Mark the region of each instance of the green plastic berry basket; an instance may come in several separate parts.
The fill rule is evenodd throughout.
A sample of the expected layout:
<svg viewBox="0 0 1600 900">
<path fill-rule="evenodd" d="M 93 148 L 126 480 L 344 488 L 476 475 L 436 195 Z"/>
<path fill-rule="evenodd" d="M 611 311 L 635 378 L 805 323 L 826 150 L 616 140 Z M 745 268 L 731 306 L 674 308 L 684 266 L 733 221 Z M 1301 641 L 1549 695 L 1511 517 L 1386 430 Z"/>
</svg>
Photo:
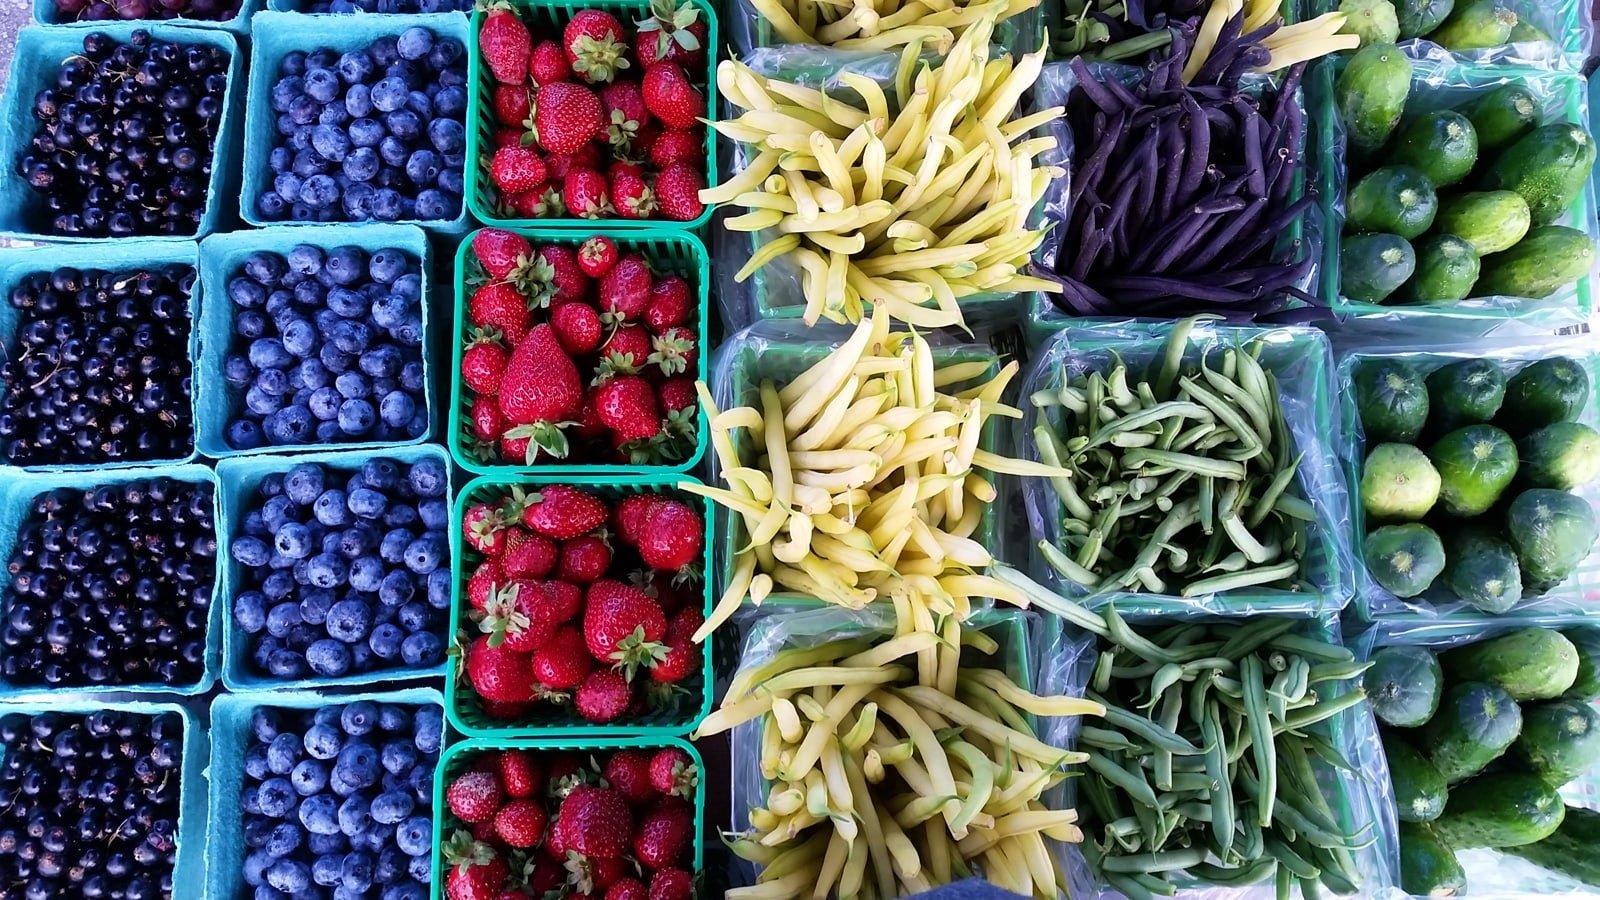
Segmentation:
<svg viewBox="0 0 1600 900">
<path fill-rule="evenodd" d="M 241 0 L 239 8 L 233 16 L 225 19 L 213 20 L 185 17 L 157 20 L 151 19 L 137 20 L 149 24 L 161 23 L 190 28 L 225 30 L 241 36 L 249 34 L 251 16 L 263 7 L 264 0 Z M 102 21 L 76 21 L 64 18 L 56 9 L 56 0 L 32 0 L 33 22 L 43 25 L 100 30 L 108 22 Z"/>
<path fill-rule="evenodd" d="M 469 104 L 467 112 L 467 162 L 465 174 L 467 204 L 474 218 L 488 224 L 517 227 L 586 229 L 603 228 L 648 229 L 667 228 L 697 230 L 709 222 L 713 209 L 708 206 L 694 220 L 604 218 L 592 219 L 568 216 L 541 218 L 519 218 L 504 213 L 487 175 L 487 160 L 493 153 L 492 78 L 486 68 L 476 39 L 486 12 L 481 5 L 472 14 L 469 32 Z M 651 0 L 509 0 L 509 7 L 523 17 L 536 36 L 545 31 L 559 40 L 560 30 L 577 11 L 595 9 L 612 13 L 627 26 L 650 15 Z M 708 117 L 715 115 L 719 105 L 715 63 L 721 46 L 718 12 L 708 0 L 687 0 L 700 14 L 707 27 L 705 70 L 685 73 L 703 89 Z M 708 188 L 718 183 L 715 132 L 707 126 L 705 137 L 705 175 Z"/>
<path fill-rule="evenodd" d="M 462 672 L 464 657 L 457 651 L 446 671 L 447 712 L 451 725 L 467 736 L 487 738 L 540 737 L 611 738 L 624 735 L 640 735 L 657 740 L 688 734 L 710 711 L 715 684 L 712 676 L 712 643 L 709 639 L 701 643 L 701 671 L 679 685 L 672 708 L 603 724 L 595 724 L 564 708 L 539 706 L 537 722 L 501 722 L 486 715 Z M 455 501 L 452 539 L 458 547 L 453 582 L 450 628 L 461 652 L 478 633 L 466 618 L 466 585 L 481 556 L 459 538 L 468 505 L 490 497 L 497 499 L 515 485 L 535 492 L 540 485 L 567 484 L 591 491 L 610 503 L 638 493 L 669 494 L 697 508 L 709 532 L 712 523 L 710 501 L 675 489 L 675 485 L 696 480 L 685 476 L 661 474 L 610 478 L 554 475 L 516 478 L 479 477 L 460 489 Z M 706 534 L 702 554 L 702 615 L 710 616 L 712 606 L 711 565 L 712 539 Z"/>
<path fill-rule="evenodd" d="M 690 743 L 671 736 L 646 736 L 593 738 L 575 735 L 571 737 L 540 739 L 495 738 L 474 738 L 449 745 L 441 755 L 434 782 L 434 858 L 441 861 L 432 885 L 432 900 L 444 900 L 445 870 L 442 864 L 442 848 L 455 830 L 466 828 L 462 823 L 450 821 L 445 796 L 450 780 L 473 767 L 479 754 L 503 750 L 524 750 L 536 752 L 598 754 L 627 749 L 656 750 L 674 748 L 684 751 L 699 771 L 701 782 L 692 802 L 694 813 L 692 856 L 688 870 L 697 876 L 703 871 L 706 834 L 705 803 L 707 770 L 699 751 Z M 552 813 L 547 821 L 552 827 L 556 816 Z"/>
<path fill-rule="evenodd" d="M 455 297 L 450 412 L 446 425 L 449 449 L 457 465 L 475 474 L 508 477 L 519 474 L 571 473 L 607 477 L 687 472 L 699 465 L 707 448 L 709 430 L 704 410 L 698 413 L 695 444 L 690 456 L 678 462 L 664 465 L 587 464 L 557 459 L 523 466 L 484 463 L 468 446 L 472 395 L 458 377 L 469 324 L 468 313 L 474 274 L 481 272 L 471 248 L 475 232 L 461 241 L 455 260 Z M 616 231 L 596 230 L 580 233 L 542 228 L 513 228 L 536 246 L 545 242 L 575 248 L 590 236 L 611 237 L 621 254 L 639 251 L 655 269 L 685 276 L 694 285 L 697 299 L 697 337 L 699 344 L 696 378 L 704 383 L 708 378 L 711 267 L 706 249 L 697 235 L 676 229 Z"/>
<path fill-rule="evenodd" d="M 148 31 L 155 39 L 187 45 L 217 46 L 230 56 L 202 218 L 196 230 L 172 235 L 138 235 L 139 240 L 189 242 L 234 225 L 237 219 L 234 202 L 238 187 L 241 130 L 245 112 L 244 51 L 231 32 L 214 28 L 192 28 L 172 24 L 141 22 L 99 22 L 94 29 L 45 26 L 24 28 L 18 35 L 0 107 L 0 159 L 7 175 L 0 179 L 0 237 L 56 243 L 120 243 L 130 238 L 65 236 L 47 232 L 48 215 L 40 198 L 15 171 L 15 167 L 31 141 L 35 121 L 31 107 L 38 92 L 54 83 L 55 72 L 62 62 L 82 51 L 82 41 L 89 33 L 104 33 L 123 43 L 136 31 Z"/>
<path fill-rule="evenodd" d="M 309 450 L 353 450 L 418 445 L 433 440 L 438 426 L 441 384 L 431 354 L 439 313 L 432 301 L 434 270 L 430 245 L 424 232 L 414 225 L 353 223 L 298 226 L 278 226 L 214 235 L 201 242 L 199 269 L 205 292 L 194 327 L 199 336 L 196 363 L 197 448 L 210 459 L 303 452 Z M 226 382 L 223 363 L 233 348 L 235 307 L 227 292 L 228 282 L 241 272 L 246 259 L 255 253 L 265 251 L 283 255 L 302 243 L 325 250 L 354 245 L 369 254 L 380 249 L 399 249 L 417 264 L 422 283 L 418 307 L 423 329 L 419 352 L 424 374 L 423 405 L 427 413 L 428 428 L 413 438 L 397 441 L 363 441 L 337 444 L 271 445 L 245 450 L 231 448 L 226 439 L 227 426 L 243 403 L 243 393 Z"/>
<path fill-rule="evenodd" d="M 412 688 L 378 693 L 331 694 L 311 691 L 282 691 L 219 695 L 210 705 L 211 747 L 208 770 L 210 830 L 205 846 L 207 866 L 202 896 L 209 898 L 249 897 L 251 890 L 243 881 L 242 864 L 249 851 L 245 841 L 240 796 L 245 777 L 243 761 L 250 742 L 251 718 L 258 708 L 306 711 L 364 701 L 414 707 L 443 707 L 443 698 L 434 688 Z M 439 872 L 438 842 L 434 842 L 433 872 Z M 436 811 L 443 808 L 434 793 L 434 830 L 438 828 Z M 441 726 L 441 743 L 448 743 L 448 729 Z M 416 798 L 419 802 L 420 810 L 426 798 Z M 441 746 L 441 760 L 447 748 Z"/>
</svg>

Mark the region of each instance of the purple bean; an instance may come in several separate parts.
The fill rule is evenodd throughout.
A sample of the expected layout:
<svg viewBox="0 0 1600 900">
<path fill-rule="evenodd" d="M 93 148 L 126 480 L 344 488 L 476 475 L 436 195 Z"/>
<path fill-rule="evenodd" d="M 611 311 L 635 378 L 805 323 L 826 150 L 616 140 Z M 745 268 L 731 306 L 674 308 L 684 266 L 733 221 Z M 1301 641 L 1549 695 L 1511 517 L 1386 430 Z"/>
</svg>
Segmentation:
<svg viewBox="0 0 1600 900">
<path fill-rule="evenodd" d="M 1115 96 L 1101 83 L 1097 82 L 1080 56 L 1072 60 L 1070 64 L 1072 70 L 1078 79 L 1077 88 L 1095 105 L 1108 114 L 1122 111 L 1123 106 Z"/>
</svg>

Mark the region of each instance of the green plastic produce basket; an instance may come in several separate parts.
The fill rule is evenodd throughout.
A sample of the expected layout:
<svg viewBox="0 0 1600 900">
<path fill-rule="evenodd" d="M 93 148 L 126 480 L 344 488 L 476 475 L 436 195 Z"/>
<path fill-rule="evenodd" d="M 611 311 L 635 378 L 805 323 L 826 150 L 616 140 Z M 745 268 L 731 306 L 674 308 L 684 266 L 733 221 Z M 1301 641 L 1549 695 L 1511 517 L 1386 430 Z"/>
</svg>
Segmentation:
<svg viewBox="0 0 1600 900">
<path fill-rule="evenodd" d="M 531 466 L 485 463 L 469 449 L 472 395 L 458 377 L 470 322 L 468 313 L 474 278 L 482 274 L 471 246 L 477 231 L 462 240 L 455 257 L 455 298 L 450 413 L 446 426 L 451 455 L 460 467 L 476 474 L 506 477 L 517 474 L 569 473 L 607 477 L 692 471 L 701 461 L 709 441 L 709 430 L 704 409 L 697 416 L 695 447 L 688 457 L 675 463 L 654 466 L 557 460 L 541 461 Z M 706 248 L 697 235 L 674 229 L 643 231 L 595 230 L 582 233 L 541 228 L 513 228 L 536 246 L 547 243 L 575 248 L 590 236 L 611 237 L 621 254 L 641 252 L 655 270 L 682 275 L 693 284 L 697 296 L 696 330 L 699 349 L 695 377 L 702 382 L 708 379 L 711 268 Z"/>
<path fill-rule="evenodd" d="M 414 225 L 367 223 L 267 227 L 211 236 L 200 244 L 200 273 L 205 290 L 195 328 L 200 337 L 196 368 L 197 445 L 201 453 L 212 459 L 290 453 L 322 449 L 352 450 L 417 445 L 432 440 L 438 426 L 440 377 L 431 354 L 439 313 L 432 304 L 434 274 L 430 245 L 424 232 Z M 243 405 L 243 392 L 226 382 L 223 363 L 233 349 L 235 308 L 226 285 L 241 272 L 247 258 L 261 250 L 281 255 L 304 243 L 326 250 L 351 245 L 370 253 L 382 249 L 399 249 L 418 265 L 422 288 L 418 305 L 424 331 L 418 352 L 424 369 L 423 405 L 428 415 L 428 429 L 413 438 L 400 441 L 362 441 L 336 444 L 270 445 L 244 450 L 232 448 L 226 440 L 227 427 Z"/>
<path fill-rule="evenodd" d="M 486 12 L 479 6 L 472 15 L 469 31 L 469 106 L 467 111 L 466 192 L 468 206 L 476 220 L 495 225 L 533 228 L 602 229 L 699 229 L 709 221 L 713 210 L 709 206 L 693 220 L 681 222 L 666 219 L 584 218 L 568 216 L 541 218 L 518 218 L 504 212 L 494 187 L 488 181 L 487 164 L 494 151 L 493 134 L 495 127 L 492 103 L 493 80 L 484 63 L 476 39 Z M 612 13 L 627 27 L 650 16 L 650 0 L 509 0 L 509 7 L 523 17 L 538 41 L 541 31 L 560 37 L 560 31 L 576 12 L 592 8 Z M 715 71 L 720 44 L 718 12 L 708 0 L 690 0 L 707 26 L 705 70 L 685 73 L 704 93 L 708 118 L 718 111 L 718 90 Z M 718 184 L 715 131 L 705 128 L 705 172 L 707 187 Z"/>
<path fill-rule="evenodd" d="M 687 734 L 710 712 L 714 687 L 712 675 L 712 640 L 701 643 L 701 672 L 679 684 L 674 707 L 605 724 L 590 723 L 572 710 L 551 706 L 537 706 L 535 722 L 508 722 L 487 717 L 462 671 L 463 660 L 458 656 L 446 672 L 447 711 L 451 725 L 469 737 L 502 739 L 520 737 L 612 738 L 621 735 L 640 735 L 654 741 Z M 464 514 L 470 505 L 488 498 L 500 499 L 513 485 L 535 492 L 541 485 L 568 484 L 593 492 L 609 503 L 637 493 L 667 494 L 697 507 L 708 529 L 712 526 L 710 501 L 676 490 L 674 485 L 695 479 L 684 476 L 662 474 L 616 477 L 545 475 L 515 478 L 479 477 L 462 488 L 455 499 L 453 535 L 462 534 Z M 457 537 L 452 538 L 458 545 L 449 631 L 465 646 L 480 634 L 466 616 L 466 584 L 482 557 Z M 702 560 L 702 613 L 709 617 L 712 608 L 711 565 L 712 539 L 707 533 Z M 641 672 L 636 678 L 649 678 Z"/>
<path fill-rule="evenodd" d="M 1325 238 L 1322 253 L 1321 296 L 1339 318 L 1448 315 L 1494 319 L 1522 318 L 1554 326 L 1588 320 L 1594 308 L 1594 272 L 1544 298 L 1475 297 L 1455 302 L 1420 304 L 1379 304 L 1349 299 L 1342 294 L 1340 249 L 1348 184 L 1346 133 L 1334 101 L 1334 87 L 1345 60 L 1336 57 L 1319 62 L 1307 76 L 1311 89 L 1318 156 L 1318 180 Z M 1588 131 L 1587 86 L 1577 74 L 1502 65 L 1473 65 L 1446 59 L 1413 59 L 1412 87 L 1405 112 L 1457 107 L 1504 84 L 1520 84 L 1534 94 L 1541 107 L 1541 123 L 1572 122 Z M 1567 214 L 1555 223 L 1576 228 L 1599 240 L 1595 196 L 1585 189 L 1576 196 Z"/>
<path fill-rule="evenodd" d="M 248 35 L 251 16 L 262 8 L 264 0 L 240 0 L 239 9 L 234 15 L 225 19 L 213 20 L 186 17 L 158 20 L 137 20 L 149 24 L 160 22 L 182 27 L 225 30 L 241 36 Z M 34 23 L 46 25 L 100 30 L 108 22 L 102 21 L 77 21 L 63 16 L 56 8 L 57 0 L 31 0 Z"/>
<path fill-rule="evenodd" d="M 364 701 L 415 707 L 443 707 L 442 696 L 433 688 L 414 688 L 378 693 L 327 694 L 309 691 L 276 691 L 268 693 L 221 694 L 211 704 L 211 751 L 208 770 L 210 834 L 206 844 L 207 869 L 203 896 L 210 898 L 248 897 L 252 890 L 243 880 L 242 865 L 250 850 L 244 832 L 240 796 L 244 783 L 244 757 L 250 745 L 251 718 L 258 708 L 306 711 Z M 438 812 L 446 808 L 436 791 L 431 810 L 437 831 Z M 435 874 L 442 872 L 437 845 L 435 841 L 432 867 Z M 448 729 L 441 729 L 441 741 L 448 739 Z M 441 746 L 440 759 L 448 750 Z M 434 877 L 435 891 L 440 878 Z"/>
<path fill-rule="evenodd" d="M 657 750 L 672 747 L 686 752 L 701 774 L 701 785 L 694 798 L 693 850 L 690 871 L 698 875 L 704 866 L 706 832 L 705 811 L 706 782 L 709 774 L 698 750 L 690 743 L 671 736 L 641 736 L 598 738 L 573 735 L 569 737 L 540 739 L 496 738 L 475 738 L 450 745 L 442 754 L 434 782 L 434 809 L 443 812 L 449 809 L 444 797 L 449 783 L 458 775 L 471 769 L 480 754 L 510 749 L 554 753 L 574 753 L 594 755 L 625 749 Z M 436 859 L 454 831 L 465 826 L 458 822 L 446 822 L 447 815 L 441 814 L 434 819 L 434 842 Z M 432 886 L 432 900 L 442 900 L 444 879 L 436 876 Z M 552 825 L 555 817 L 552 812 L 550 819 Z"/>
</svg>

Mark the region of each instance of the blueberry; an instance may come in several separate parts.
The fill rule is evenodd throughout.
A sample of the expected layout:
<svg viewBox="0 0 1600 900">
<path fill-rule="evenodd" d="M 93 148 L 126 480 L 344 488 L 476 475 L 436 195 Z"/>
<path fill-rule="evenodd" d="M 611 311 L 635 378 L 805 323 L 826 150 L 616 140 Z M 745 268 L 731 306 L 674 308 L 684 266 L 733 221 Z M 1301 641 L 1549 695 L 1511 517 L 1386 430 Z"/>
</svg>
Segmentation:
<svg viewBox="0 0 1600 900">
<path fill-rule="evenodd" d="M 391 775 L 402 775 L 418 764 L 419 754 L 412 740 L 397 739 L 386 742 L 382 747 L 380 753 L 382 767 Z M 413 716 L 402 707 L 400 711 L 405 723 L 399 728 L 389 730 L 392 732 L 400 732 L 409 728 Z"/>
<path fill-rule="evenodd" d="M 298 812 L 298 818 L 307 831 L 316 834 L 333 834 L 340 831 L 338 819 L 338 801 L 333 795 L 326 793 L 319 793 L 301 801 Z"/>
<path fill-rule="evenodd" d="M 272 710 L 259 707 L 252 711 L 250 726 L 250 732 L 257 741 L 264 744 L 269 743 L 276 737 L 280 730 L 280 726 L 276 713 Z"/>
<path fill-rule="evenodd" d="M 249 362 L 258 369 L 273 367 L 279 368 L 287 366 L 294 362 L 294 357 L 286 350 L 281 342 L 274 338 L 262 338 L 251 342 L 248 349 Z"/>
<path fill-rule="evenodd" d="M 468 98 L 467 92 L 459 86 L 452 86 L 441 89 L 434 98 L 434 109 L 438 115 L 460 117 L 466 109 Z M 440 146 L 440 141 L 435 135 L 434 126 L 443 123 L 460 124 L 449 118 L 441 118 L 429 123 L 429 135 L 436 148 L 444 152 L 451 152 L 452 148 L 447 146 Z"/>
<path fill-rule="evenodd" d="M 338 61 L 338 71 L 348 84 L 355 86 L 361 82 L 365 82 L 373 74 L 375 67 L 372 57 L 364 51 L 360 50 L 343 53 Z"/>
<path fill-rule="evenodd" d="M 271 190 L 263 193 L 257 200 L 257 211 L 265 219 L 269 221 L 282 220 L 288 207 L 287 202 L 279 195 Z"/>
<path fill-rule="evenodd" d="M 422 536 L 410 542 L 404 552 L 404 561 L 407 568 L 419 575 L 426 575 L 436 570 L 447 563 L 448 546 L 442 535 L 434 533 Z"/>
<path fill-rule="evenodd" d="M 400 109 L 384 114 L 383 119 L 384 124 L 392 136 L 402 141 L 411 142 L 421 134 L 423 123 L 421 117 L 409 109 Z"/>
<path fill-rule="evenodd" d="M 313 424 L 310 412 L 303 407 L 290 406 L 271 414 L 263 424 L 263 429 L 270 442 L 277 444 L 306 444 L 311 438 Z"/>
<path fill-rule="evenodd" d="M 297 603 L 291 602 L 284 602 L 273 606 L 268 613 L 266 620 L 266 626 L 269 633 L 275 637 L 284 638 L 294 626 L 301 624 L 301 620 Z"/>
<path fill-rule="evenodd" d="M 371 209 L 374 218 L 383 221 L 396 221 L 401 219 L 404 214 L 403 202 L 399 192 L 390 188 L 382 188 L 375 193 L 372 200 Z"/>
<path fill-rule="evenodd" d="M 331 162 L 342 162 L 350 151 L 351 141 L 344 129 L 334 124 L 320 124 L 312 132 L 312 148 L 325 159 Z"/>
<path fill-rule="evenodd" d="M 265 542 L 255 537 L 240 537 L 232 543 L 230 550 L 232 557 L 243 566 L 254 568 L 266 566 L 272 552 Z"/>
<path fill-rule="evenodd" d="M 393 623 L 383 623 L 374 627 L 368 640 L 368 645 L 372 653 L 379 658 L 386 660 L 390 660 L 399 658 L 405 634 L 403 630 Z"/>
<path fill-rule="evenodd" d="M 303 744 L 306 751 L 313 759 L 324 760 L 333 759 L 344 746 L 344 738 L 338 726 L 332 722 L 314 724 L 304 732 Z"/>
<path fill-rule="evenodd" d="M 242 873 L 245 883 L 252 886 L 265 885 L 267 868 L 275 863 L 275 859 L 263 849 L 246 855 L 242 867 Z"/>
<path fill-rule="evenodd" d="M 266 627 L 266 608 L 264 595 L 257 591 L 246 591 L 234 600 L 234 621 L 245 633 L 254 634 L 260 632 Z"/>
<path fill-rule="evenodd" d="M 417 632 L 426 630 L 430 626 L 431 612 L 427 604 L 414 600 L 400 606 L 396 614 L 396 621 L 401 627 L 409 632 Z"/>
<path fill-rule="evenodd" d="M 313 672 L 323 677 L 339 677 L 349 672 L 351 665 L 351 655 L 346 645 L 335 639 L 323 639 L 312 643 L 306 650 L 307 663 Z"/>
<path fill-rule="evenodd" d="M 442 745 L 443 723 L 443 712 L 435 707 L 422 706 L 414 712 L 412 728 L 417 749 L 425 754 L 436 754 Z"/>
<path fill-rule="evenodd" d="M 368 311 L 368 305 L 364 296 L 360 292 L 346 287 L 337 286 L 330 289 L 327 293 L 328 308 L 339 316 L 348 320 L 365 315 Z M 350 339 L 347 334 L 348 328 L 355 323 L 336 322 L 334 328 L 330 328 L 329 336 L 342 351 L 351 352 L 348 345 Z M 346 335 L 343 341 L 338 340 L 339 335 Z"/>
<path fill-rule="evenodd" d="M 363 556 L 352 561 L 349 571 L 348 580 L 351 587 L 356 590 L 367 592 L 377 592 L 386 569 L 381 560 L 374 556 Z"/>
<path fill-rule="evenodd" d="M 409 90 L 404 80 L 397 77 L 390 76 L 378 81 L 371 89 L 370 95 L 374 108 L 380 112 L 387 113 L 402 109 L 405 105 L 409 98 Z"/>
<path fill-rule="evenodd" d="M 316 884 L 326 887 L 332 887 L 339 884 L 341 872 L 340 865 L 342 857 L 329 854 L 318 857 L 312 861 L 312 879 Z"/>
<path fill-rule="evenodd" d="M 357 148 L 344 158 L 342 169 L 344 175 L 353 181 L 362 183 L 369 182 L 376 176 L 380 169 L 381 163 L 376 151 L 369 146 L 362 146 Z"/>
<path fill-rule="evenodd" d="M 397 885 L 397 894 L 392 898 L 384 898 L 384 900 L 425 900 L 425 894 L 421 885 L 431 884 L 432 870 L 431 854 L 411 855 L 407 870 L 414 883 Z"/>
<path fill-rule="evenodd" d="M 324 386 L 313 391 L 307 402 L 308 408 L 315 417 L 325 423 L 337 416 L 339 407 L 344 400 L 332 386 Z"/>
<path fill-rule="evenodd" d="M 316 759 L 302 759 L 294 768 L 290 774 L 291 784 L 302 797 L 319 793 L 326 788 L 328 778 L 327 765 Z"/>
<path fill-rule="evenodd" d="M 359 488 L 350 492 L 347 499 L 349 510 L 357 516 L 366 519 L 376 519 L 382 515 L 387 505 L 387 499 L 382 492 L 368 488 Z"/>
<path fill-rule="evenodd" d="M 425 121 L 432 118 L 434 114 L 432 99 L 426 91 L 413 90 L 410 91 L 406 108 Z"/>
<path fill-rule="evenodd" d="M 433 33 L 426 28 L 418 27 L 411 27 L 402 32 L 397 39 L 396 50 L 401 59 L 418 60 L 426 57 L 433 48 L 435 43 Z"/>
<path fill-rule="evenodd" d="M 352 891 L 365 892 L 372 886 L 375 862 L 371 855 L 363 852 L 351 852 L 341 858 L 341 885 Z"/>
<path fill-rule="evenodd" d="M 306 69 L 307 55 L 304 51 L 289 51 L 280 61 L 280 72 L 287 76 L 298 76 L 303 74 Z"/>
<path fill-rule="evenodd" d="M 426 815 L 416 815 L 403 820 L 395 829 L 396 845 L 403 853 L 413 857 L 431 853 L 432 820 Z"/>
<path fill-rule="evenodd" d="M 351 120 L 352 116 L 340 103 L 326 105 L 319 114 L 317 121 L 317 126 L 332 126 L 341 128 Z"/>
<path fill-rule="evenodd" d="M 320 103 L 331 103 L 337 98 L 342 87 L 338 74 L 328 68 L 309 68 L 303 77 L 303 84 L 306 95 Z"/>
<path fill-rule="evenodd" d="M 437 118 L 427 124 L 427 133 L 429 141 L 439 154 L 453 154 L 463 152 L 465 147 L 465 129 L 461 122 L 450 118 Z M 463 96 L 466 92 L 453 88 L 441 91 L 440 98 L 445 97 L 447 92 L 458 93 Z"/>
<path fill-rule="evenodd" d="M 288 815 L 294 806 L 297 795 L 289 781 L 285 778 L 275 777 L 263 781 L 256 789 L 257 801 L 263 815 L 275 818 L 282 818 Z"/>
<path fill-rule="evenodd" d="M 270 775 L 267 763 L 265 746 L 258 744 L 248 748 L 244 758 L 244 771 L 252 778 L 259 780 L 266 779 Z"/>
<path fill-rule="evenodd" d="M 397 39 L 391 35 L 384 35 L 375 39 L 367 49 L 376 65 L 385 67 L 395 62 L 399 57 L 397 46 Z"/>
<path fill-rule="evenodd" d="M 292 734 L 285 732 L 278 735 L 267 747 L 267 759 L 269 771 L 277 775 L 288 775 L 300 758 L 301 742 Z"/>
<path fill-rule="evenodd" d="M 289 596 L 296 589 L 296 583 L 292 574 L 285 571 L 273 571 L 262 580 L 261 589 L 269 600 L 280 601 Z M 271 618 L 269 613 L 269 628 L 271 623 Z M 282 558 L 274 556 L 275 561 Z"/>
<path fill-rule="evenodd" d="M 343 110 L 351 120 L 370 115 L 373 111 L 369 86 L 365 84 L 352 84 L 346 90 L 343 100 Z"/>
<path fill-rule="evenodd" d="M 319 496 L 313 506 L 314 515 L 319 522 L 330 527 L 338 527 L 349 523 L 352 519 L 348 506 L 347 495 L 343 490 L 329 489 Z"/>
<path fill-rule="evenodd" d="M 344 401 L 340 408 L 337 419 L 340 428 L 345 434 L 353 436 L 365 436 L 371 432 L 377 420 L 377 414 L 370 402 L 364 399 L 352 399 Z"/>
<path fill-rule="evenodd" d="M 318 173 L 308 177 L 302 186 L 299 198 L 301 202 L 315 210 L 327 209 L 335 203 L 339 195 L 338 185 L 332 176 Z"/>
<path fill-rule="evenodd" d="M 444 661 L 444 648 L 441 640 L 431 633 L 419 632 L 410 635 L 403 640 L 401 648 L 401 658 L 404 665 L 416 667 L 429 667 Z"/>
<path fill-rule="evenodd" d="M 309 527 L 296 521 L 284 524 L 277 532 L 274 539 L 274 547 L 279 554 L 292 559 L 304 558 L 311 552 L 314 535 Z"/>
<path fill-rule="evenodd" d="M 358 599 L 346 599 L 335 603 L 329 611 L 325 625 L 330 636 L 347 643 L 365 640 L 372 628 L 372 610 L 366 603 Z"/>
<path fill-rule="evenodd" d="M 397 294 L 387 294 L 372 303 L 370 311 L 373 323 L 382 328 L 392 330 L 406 321 L 412 313 L 413 302 Z"/>
<path fill-rule="evenodd" d="M 288 856 L 299 849 L 303 841 L 303 832 L 292 824 L 284 822 L 272 828 L 263 847 L 268 854 L 275 858 L 280 858 Z"/>
<path fill-rule="evenodd" d="M 404 561 L 404 551 L 414 537 L 411 531 L 401 528 L 387 531 L 381 540 L 379 546 L 379 555 L 384 561 L 393 565 L 401 565 Z M 400 571 L 399 576 L 409 581 L 407 574 Z"/>
</svg>

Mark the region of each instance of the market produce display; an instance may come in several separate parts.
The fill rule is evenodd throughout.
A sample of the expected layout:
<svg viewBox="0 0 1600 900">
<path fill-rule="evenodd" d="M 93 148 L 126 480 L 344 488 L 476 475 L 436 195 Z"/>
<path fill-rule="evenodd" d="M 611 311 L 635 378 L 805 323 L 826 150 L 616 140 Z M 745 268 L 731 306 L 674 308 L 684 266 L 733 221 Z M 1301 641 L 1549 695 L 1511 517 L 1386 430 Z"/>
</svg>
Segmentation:
<svg viewBox="0 0 1600 900">
<path fill-rule="evenodd" d="M 1575 493 L 1600 475 L 1600 433 L 1575 419 L 1587 417 L 1591 402 L 1590 376 L 1582 361 L 1557 356 L 1504 367 L 1501 361 L 1485 358 L 1413 364 L 1395 356 L 1359 360 L 1353 375 L 1353 401 L 1367 442 L 1358 491 L 1367 522 L 1363 553 L 1367 571 L 1382 589 L 1400 598 L 1454 597 L 1485 613 L 1504 614 L 1523 600 L 1554 590 L 1588 556 L 1600 531 L 1589 500 Z"/>
</svg>

